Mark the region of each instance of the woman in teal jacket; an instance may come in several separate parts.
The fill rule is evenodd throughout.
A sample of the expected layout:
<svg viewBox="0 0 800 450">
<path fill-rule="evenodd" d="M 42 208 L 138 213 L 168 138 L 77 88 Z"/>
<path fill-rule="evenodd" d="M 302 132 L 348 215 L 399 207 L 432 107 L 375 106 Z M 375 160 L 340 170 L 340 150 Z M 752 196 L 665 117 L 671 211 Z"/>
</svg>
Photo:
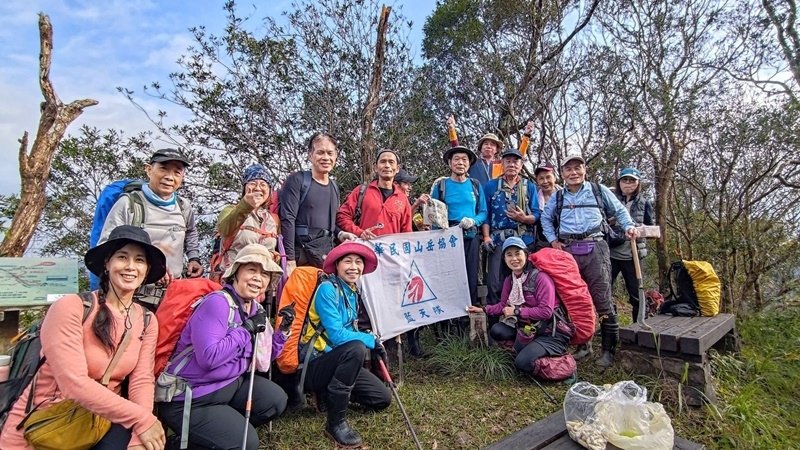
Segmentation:
<svg viewBox="0 0 800 450">
<path fill-rule="evenodd" d="M 375 335 L 358 330 L 359 300 L 359 291 L 356 283 L 361 276 L 373 272 L 377 267 L 377 257 L 371 248 L 355 242 L 346 242 L 334 248 L 325 259 L 323 269 L 329 276 L 317 289 L 309 311 L 310 326 L 301 340 L 301 361 L 305 356 L 305 352 L 312 351 L 311 359 L 306 369 L 305 391 L 315 393 L 318 400 L 324 399 L 327 409 L 327 420 L 325 432 L 339 447 L 352 448 L 361 446 L 362 441 L 358 433 L 347 424 L 345 418 L 348 402 L 353 401 L 369 409 L 380 410 L 388 407 L 391 401 L 391 392 L 386 385 L 371 372 L 363 368 L 368 352 L 373 351 L 376 357 L 385 358 L 385 350 Z M 322 331 L 318 338 L 311 342 L 318 329 Z"/>
</svg>

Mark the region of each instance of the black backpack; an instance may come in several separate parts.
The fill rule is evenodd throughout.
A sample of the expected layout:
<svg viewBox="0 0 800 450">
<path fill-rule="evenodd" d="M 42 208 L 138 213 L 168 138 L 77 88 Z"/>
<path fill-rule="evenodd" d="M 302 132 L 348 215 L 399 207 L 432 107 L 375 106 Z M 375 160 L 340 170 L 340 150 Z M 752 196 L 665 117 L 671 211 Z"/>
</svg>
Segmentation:
<svg viewBox="0 0 800 450">
<path fill-rule="evenodd" d="M 42 318 L 31 324 L 27 329 L 20 334 L 11 352 L 11 363 L 9 379 L 0 383 L 0 428 L 5 423 L 8 413 L 16 401 L 21 395 L 45 361 L 45 358 L 41 356 L 41 342 L 40 333 Z M 94 302 L 93 294 L 89 292 L 83 292 L 79 294 L 82 300 L 84 309 L 82 323 L 86 320 L 93 308 Z M 34 400 L 30 397 L 29 404 Z"/>
<path fill-rule="evenodd" d="M 691 276 L 685 267 L 683 261 L 675 261 L 670 267 L 668 274 L 668 281 L 670 293 L 661 308 L 660 314 L 670 314 L 677 316 L 693 317 L 699 315 L 699 302 Z"/>
</svg>

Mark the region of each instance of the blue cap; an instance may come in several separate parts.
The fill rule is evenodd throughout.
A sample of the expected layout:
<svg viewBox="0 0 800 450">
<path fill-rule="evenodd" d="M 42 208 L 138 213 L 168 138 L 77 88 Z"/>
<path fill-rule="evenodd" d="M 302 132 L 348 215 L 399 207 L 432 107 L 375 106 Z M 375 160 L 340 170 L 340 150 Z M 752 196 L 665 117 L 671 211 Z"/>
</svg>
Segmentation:
<svg viewBox="0 0 800 450">
<path fill-rule="evenodd" d="M 250 182 L 256 180 L 261 180 L 265 181 L 268 185 L 272 186 L 272 177 L 268 174 L 266 169 L 263 165 L 259 164 L 253 164 L 245 169 L 243 177 L 242 184 L 245 185 Z"/>
<path fill-rule="evenodd" d="M 628 177 L 633 178 L 637 180 L 641 180 L 641 172 L 635 168 L 628 167 L 630 168 L 625 168 L 621 171 L 618 179 L 620 179 L 624 177 Z"/>
<path fill-rule="evenodd" d="M 504 151 L 501 155 L 501 159 L 507 156 L 512 156 L 522 160 L 523 156 L 518 149 L 513 148 L 509 148 Z"/>
<path fill-rule="evenodd" d="M 513 236 L 506 239 L 503 244 L 502 249 L 503 254 L 508 248 L 513 247 L 517 247 L 523 250 L 527 251 L 527 246 L 521 238 L 516 236 Z"/>
</svg>

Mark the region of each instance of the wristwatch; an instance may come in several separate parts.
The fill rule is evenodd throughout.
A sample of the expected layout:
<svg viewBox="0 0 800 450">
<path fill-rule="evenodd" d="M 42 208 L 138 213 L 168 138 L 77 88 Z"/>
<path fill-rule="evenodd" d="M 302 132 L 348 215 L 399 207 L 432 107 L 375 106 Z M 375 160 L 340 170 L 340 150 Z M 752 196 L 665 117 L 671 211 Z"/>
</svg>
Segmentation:
<svg viewBox="0 0 800 450">
<path fill-rule="evenodd" d="M 514 309 L 514 315 L 518 317 L 520 316 L 520 312 L 521 312 L 519 307 L 517 306 L 515 306 Z"/>
</svg>

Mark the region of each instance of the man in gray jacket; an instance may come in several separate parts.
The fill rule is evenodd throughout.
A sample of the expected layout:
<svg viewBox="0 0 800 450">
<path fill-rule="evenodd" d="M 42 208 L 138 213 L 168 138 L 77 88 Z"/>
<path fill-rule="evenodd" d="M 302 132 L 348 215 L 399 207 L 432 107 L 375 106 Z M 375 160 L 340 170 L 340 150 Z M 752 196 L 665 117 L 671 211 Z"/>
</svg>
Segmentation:
<svg viewBox="0 0 800 450">
<path fill-rule="evenodd" d="M 137 298 L 146 303 L 157 305 L 163 295 L 164 290 L 172 279 L 184 276 L 184 254 L 188 260 L 185 276 L 192 278 L 203 276 L 203 267 L 200 260 L 199 238 L 194 215 L 189 201 L 177 195 L 176 191 L 182 184 L 189 161 L 178 149 L 167 148 L 156 151 L 145 166 L 148 182 L 139 190 L 124 194 L 115 203 L 106 218 L 98 244 L 105 242 L 113 229 L 124 224 L 141 227 L 148 233 L 153 244 L 163 251 L 167 258 L 167 272 L 160 282 L 142 287 Z"/>
</svg>

